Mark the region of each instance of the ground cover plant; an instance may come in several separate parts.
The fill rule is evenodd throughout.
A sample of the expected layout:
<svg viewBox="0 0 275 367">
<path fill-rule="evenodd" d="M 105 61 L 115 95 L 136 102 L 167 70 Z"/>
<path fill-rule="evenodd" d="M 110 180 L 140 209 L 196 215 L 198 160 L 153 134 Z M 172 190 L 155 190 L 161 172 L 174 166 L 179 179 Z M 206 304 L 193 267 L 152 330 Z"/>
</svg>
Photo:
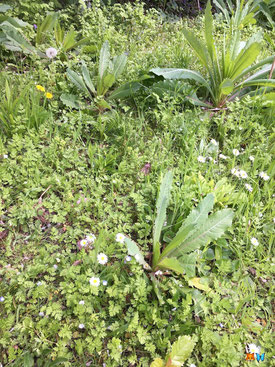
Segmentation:
<svg viewBox="0 0 275 367">
<path fill-rule="evenodd" d="M 182 366 L 195 367 L 273 365 L 274 293 L 272 278 L 274 271 L 274 112 L 275 106 L 272 76 L 274 68 L 274 33 L 258 12 L 240 29 L 232 26 L 237 2 L 226 2 L 227 14 L 211 13 L 210 5 L 195 18 L 176 18 L 155 9 L 150 9 L 141 2 L 62 1 L 34 2 L 23 0 L 19 4 L 1 5 L 0 32 L 0 85 L 2 90 L 0 110 L 0 366 L 110 366 L 147 367 Z M 149 71 L 163 68 L 197 70 L 206 81 L 208 72 L 193 52 L 187 35 L 191 33 L 195 40 L 206 37 L 207 52 L 213 52 L 212 39 L 219 50 L 223 48 L 225 38 L 240 35 L 248 50 L 257 40 L 254 35 L 262 34 L 262 51 L 254 55 L 246 74 L 249 79 L 256 64 L 268 59 L 264 72 L 267 83 L 257 88 L 248 84 L 244 94 L 229 98 L 233 85 L 217 83 L 211 106 L 204 88 L 191 79 L 168 80 Z M 211 33 L 205 27 L 211 21 Z"/>
</svg>

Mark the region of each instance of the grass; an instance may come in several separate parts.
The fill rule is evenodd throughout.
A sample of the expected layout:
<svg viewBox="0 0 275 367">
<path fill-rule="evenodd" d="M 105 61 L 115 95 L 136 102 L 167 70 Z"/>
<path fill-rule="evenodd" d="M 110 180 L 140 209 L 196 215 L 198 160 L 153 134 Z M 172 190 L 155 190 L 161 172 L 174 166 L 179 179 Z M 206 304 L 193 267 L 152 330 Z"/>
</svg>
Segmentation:
<svg viewBox="0 0 275 367">
<path fill-rule="evenodd" d="M 113 55 L 129 51 L 127 68 L 117 85 L 136 78 L 153 67 L 191 67 L 195 60 L 183 38 L 182 27 L 192 24 L 201 33 L 201 18 L 175 21 L 160 21 L 155 11 L 144 13 L 141 4 L 109 7 L 100 7 L 96 1 L 97 11 L 83 11 L 70 7 L 60 13 L 64 24 L 73 24 L 81 36 L 89 36 L 98 51 L 91 53 L 84 47 L 77 53 L 68 54 L 68 60 L 49 60 L 10 52 L 1 47 L 1 65 L 6 71 L 0 75 L 2 87 L 7 79 L 16 97 L 25 85 L 30 85 L 28 92 L 37 99 L 22 99 L 16 111 L 10 111 L 12 121 L 1 135 L 0 148 L 0 252 L 0 296 L 5 298 L 0 304 L 0 362 L 5 366 L 43 366 L 60 358 L 66 358 L 65 366 L 148 366 L 157 357 L 164 358 L 172 343 L 181 335 L 196 337 L 196 347 L 184 365 L 201 367 L 228 366 L 247 366 L 257 362 L 245 361 L 245 345 L 251 343 L 259 345 L 266 358 L 261 366 L 272 366 L 272 315 L 274 310 L 272 280 L 274 257 L 274 196 L 272 179 L 274 175 L 274 127 L 272 117 L 260 99 L 247 98 L 227 105 L 227 109 L 214 113 L 193 106 L 176 98 L 151 94 L 117 102 L 111 110 L 98 115 L 87 107 L 81 110 L 67 108 L 59 99 L 60 93 L 78 93 L 64 76 L 67 67 L 77 67 L 82 57 L 92 71 L 97 63 L 97 54 L 104 40 L 109 39 Z M 116 241 L 116 233 L 124 233 L 137 242 L 143 254 L 149 259 L 152 249 L 152 227 L 155 215 L 154 210 L 162 175 L 171 167 L 174 171 L 174 182 L 162 242 L 168 243 L 183 220 L 205 195 L 213 191 L 216 198 L 215 209 L 232 208 L 235 213 L 233 224 L 223 237 L 197 252 L 196 275 L 209 290 L 190 285 L 190 278 L 171 272 L 158 278 L 165 303 L 160 305 L 145 271 L 135 260 L 127 261 L 126 245 Z M 92 232 L 96 236 L 95 249 L 79 249 L 79 241 Z M 41 84 L 54 95 L 53 100 L 45 100 L 34 85 Z M 107 286 L 92 287 L 88 282 L 92 276 L 108 282 Z M 109 262 L 105 265 L 97 264 L 96 251 L 106 253 Z M 230 172 L 234 168 L 245 171 L 248 177 L 242 180 Z M 32 114 L 39 116 L 42 108 L 48 117 L 31 120 Z M 259 28 L 256 24 L 245 29 L 248 36 Z M 217 36 L 221 39 L 225 27 L 219 23 Z M 54 46 L 49 35 L 43 49 Z M 266 181 L 258 175 L 263 171 L 270 177 Z M 26 31 L 31 39 L 35 32 L 29 27 Z M 250 242 L 255 237 L 260 245 L 255 246 Z M 41 107 L 30 109 L 32 101 Z M 272 49 L 266 48 L 266 55 L 272 54 Z M 40 19 L 23 19 L 35 23 Z M 239 155 L 233 155 L 233 149 L 238 149 Z M 205 157 L 205 162 L 198 161 L 199 156 Z M 149 163 L 148 172 L 142 168 Z M 250 184 L 252 193 L 244 185 Z"/>
</svg>

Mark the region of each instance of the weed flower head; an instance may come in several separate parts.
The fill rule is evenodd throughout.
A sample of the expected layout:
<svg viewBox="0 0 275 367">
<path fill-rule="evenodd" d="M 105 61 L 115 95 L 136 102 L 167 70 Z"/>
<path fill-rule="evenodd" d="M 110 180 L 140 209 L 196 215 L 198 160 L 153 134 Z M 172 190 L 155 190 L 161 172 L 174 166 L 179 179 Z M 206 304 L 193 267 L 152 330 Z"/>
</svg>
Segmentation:
<svg viewBox="0 0 275 367">
<path fill-rule="evenodd" d="M 88 240 L 86 239 L 84 239 L 80 241 L 80 246 L 82 247 L 86 247 L 88 244 Z"/>
<path fill-rule="evenodd" d="M 256 248 L 259 244 L 258 240 L 254 237 L 252 239 L 251 237 L 251 242 Z"/>
<path fill-rule="evenodd" d="M 245 184 L 246 189 L 250 192 L 254 191 L 253 190 L 252 186 L 249 184 Z"/>
<path fill-rule="evenodd" d="M 258 353 L 259 355 L 260 351 L 260 347 L 254 344 L 249 344 L 248 346 L 250 354 L 251 353 Z"/>
<path fill-rule="evenodd" d="M 253 156 L 249 156 L 249 160 L 252 162 L 254 162 L 254 158 L 255 159 Z"/>
<path fill-rule="evenodd" d="M 234 176 L 239 177 L 240 173 L 240 171 L 238 169 L 234 168 L 233 169 L 232 167 L 231 172 Z"/>
<path fill-rule="evenodd" d="M 81 305 L 84 305 L 86 303 L 84 302 L 86 301 L 83 300 L 79 301 L 80 306 Z"/>
<path fill-rule="evenodd" d="M 190 367 L 196 367 L 196 365 L 195 364 L 191 364 Z"/>
<path fill-rule="evenodd" d="M 233 149 L 233 151 L 232 151 L 234 156 L 238 156 L 240 153 L 238 149 Z"/>
<path fill-rule="evenodd" d="M 39 316 L 44 317 L 44 313 L 45 312 L 41 311 L 39 312 Z"/>
<path fill-rule="evenodd" d="M 240 170 L 239 173 L 239 177 L 243 179 L 245 179 L 249 176 L 247 174 L 244 170 Z"/>
<path fill-rule="evenodd" d="M 51 47 L 47 49 L 46 52 L 46 56 L 51 59 L 52 58 L 56 57 L 57 53 L 57 50 L 55 48 Z"/>
<path fill-rule="evenodd" d="M 125 238 L 125 236 L 123 234 L 119 233 L 116 235 L 116 241 L 122 243 L 124 242 Z"/>
<path fill-rule="evenodd" d="M 94 243 L 96 239 L 96 236 L 93 234 L 88 235 L 86 236 L 86 240 L 87 240 L 89 244 Z"/>
<path fill-rule="evenodd" d="M 100 279 L 96 277 L 91 277 L 89 281 L 92 286 L 98 287 L 100 284 Z"/>
<path fill-rule="evenodd" d="M 44 87 L 40 85 L 36 85 L 37 90 L 42 91 L 40 92 L 45 92 L 45 88 Z"/>
<path fill-rule="evenodd" d="M 85 325 L 83 324 L 79 324 L 78 328 L 79 326 L 79 329 L 84 329 L 85 327 Z"/>
<path fill-rule="evenodd" d="M 219 154 L 219 158 L 224 159 L 224 160 L 228 159 L 228 157 L 222 154 Z"/>
<path fill-rule="evenodd" d="M 98 263 L 103 265 L 107 263 L 108 262 L 108 258 L 107 255 L 103 254 L 105 253 L 101 253 L 97 255 L 97 257 Z"/>
<path fill-rule="evenodd" d="M 259 176 L 265 181 L 269 180 L 270 177 L 264 172 L 262 172 L 264 171 L 260 172 Z"/>
<path fill-rule="evenodd" d="M 5 299 L 2 295 L 0 298 L 0 302 L 4 302 Z"/>
<path fill-rule="evenodd" d="M 205 163 L 206 159 L 206 158 L 202 156 L 198 156 L 197 160 L 199 161 L 197 162 L 204 163 Z"/>
<path fill-rule="evenodd" d="M 218 142 L 214 139 L 213 139 L 209 142 L 212 144 L 216 146 L 218 146 Z"/>
<path fill-rule="evenodd" d="M 125 260 L 128 262 L 130 262 L 132 258 L 131 257 L 130 255 L 129 255 L 125 257 Z"/>
<path fill-rule="evenodd" d="M 105 280 L 102 281 L 103 286 L 107 286 L 108 282 Z"/>
<path fill-rule="evenodd" d="M 47 92 L 46 91 L 45 96 L 47 99 L 52 99 L 53 98 L 53 94 L 49 92 Z"/>
</svg>

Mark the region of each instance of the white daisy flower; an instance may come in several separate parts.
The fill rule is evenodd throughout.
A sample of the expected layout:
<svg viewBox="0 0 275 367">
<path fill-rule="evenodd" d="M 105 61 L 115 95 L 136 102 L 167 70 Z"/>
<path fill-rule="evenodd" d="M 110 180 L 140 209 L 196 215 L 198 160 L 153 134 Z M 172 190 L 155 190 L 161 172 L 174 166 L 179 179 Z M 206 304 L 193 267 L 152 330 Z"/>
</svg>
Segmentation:
<svg viewBox="0 0 275 367">
<path fill-rule="evenodd" d="M 100 279 L 96 277 L 91 277 L 89 281 L 92 286 L 98 287 L 100 284 Z"/>
<path fill-rule="evenodd" d="M 249 184 L 245 184 L 246 189 L 250 192 L 254 191 L 253 190 L 252 186 Z"/>
<path fill-rule="evenodd" d="M 266 173 L 262 171 L 263 172 L 260 172 L 259 176 L 264 180 L 266 181 L 270 178 Z"/>
<path fill-rule="evenodd" d="M 52 58 L 56 57 L 57 53 L 57 50 L 55 48 L 51 47 L 46 50 L 46 55 L 48 58 Z"/>
<path fill-rule="evenodd" d="M 214 139 L 211 139 L 210 143 L 216 146 L 218 146 L 218 142 Z"/>
<path fill-rule="evenodd" d="M 124 242 L 125 238 L 125 236 L 123 234 L 119 233 L 116 235 L 116 241 L 122 243 Z"/>
<path fill-rule="evenodd" d="M 97 257 L 98 263 L 103 265 L 107 263 L 108 262 L 108 258 L 107 255 L 103 254 L 105 253 L 101 253 L 97 255 Z"/>
<path fill-rule="evenodd" d="M 86 236 L 86 240 L 87 240 L 89 244 L 94 243 L 96 239 L 96 236 L 93 234 L 88 235 Z"/>
<path fill-rule="evenodd" d="M 79 329 L 84 329 L 85 327 L 85 325 L 83 324 L 79 324 L 78 328 L 79 326 Z"/>
<path fill-rule="evenodd" d="M 260 347 L 254 344 L 249 344 L 248 346 L 250 354 L 251 353 L 257 354 L 256 353 L 260 354 Z"/>
<path fill-rule="evenodd" d="M 84 239 L 80 241 L 80 246 L 82 247 L 86 247 L 88 244 L 88 240 L 86 239 Z"/>
<path fill-rule="evenodd" d="M 257 239 L 253 237 L 252 239 L 251 237 L 251 242 L 256 248 L 259 244 L 259 243 Z"/>
<path fill-rule="evenodd" d="M 224 159 L 224 160 L 228 159 L 228 157 L 222 154 L 219 154 L 219 158 Z"/>
<path fill-rule="evenodd" d="M 255 159 L 254 156 L 249 156 L 249 160 L 252 162 L 254 162 Z"/>
<path fill-rule="evenodd" d="M 80 302 L 79 300 L 79 305 L 84 305 L 85 303 L 84 299 L 83 301 L 82 299 Z"/>
<path fill-rule="evenodd" d="M 197 160 L 199 161 L 197 162 L 204 163 L 205 163 L 206 159 L 206 158 L 202 156 L 198 156 Z"/>
<path fill-rule="evenodd" d="M 240 170 L 239 173 L 239 177 L 243 179 L 245 179 L 249 176 L 247 174 L 244 170 Z"/>
<path fill-rule="evenodd" d="M 233 149 L 233 151 L 232 151 L 234 156 L 238 156 L 240 153 L 238 149 Z"/>
<path fill-rule="evenodd" d="M 108 282 L 105 280 L 102 281 L 103 286 L 107 286 Z"/>
</svg>

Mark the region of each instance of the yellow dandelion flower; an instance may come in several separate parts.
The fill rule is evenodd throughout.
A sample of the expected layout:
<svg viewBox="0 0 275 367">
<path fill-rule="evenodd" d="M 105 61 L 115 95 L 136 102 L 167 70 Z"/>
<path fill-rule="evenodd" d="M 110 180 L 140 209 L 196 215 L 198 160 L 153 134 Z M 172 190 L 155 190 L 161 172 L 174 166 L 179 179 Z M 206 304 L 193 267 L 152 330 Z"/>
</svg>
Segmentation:
<svg viewBox="0 0 275 367">
<path fill-rule="evenodd" d="M 49 92 L 46 92 L 45 95 L 47 99 L 52 99 L 53 98 L 53 94 Z"/>
<path fill-rule="evenodd" d="M 40 91 L 45 92 L 45 88 L 44 87 L 40 85 L 36 85 L 36 88 Z"/>
</svg>

